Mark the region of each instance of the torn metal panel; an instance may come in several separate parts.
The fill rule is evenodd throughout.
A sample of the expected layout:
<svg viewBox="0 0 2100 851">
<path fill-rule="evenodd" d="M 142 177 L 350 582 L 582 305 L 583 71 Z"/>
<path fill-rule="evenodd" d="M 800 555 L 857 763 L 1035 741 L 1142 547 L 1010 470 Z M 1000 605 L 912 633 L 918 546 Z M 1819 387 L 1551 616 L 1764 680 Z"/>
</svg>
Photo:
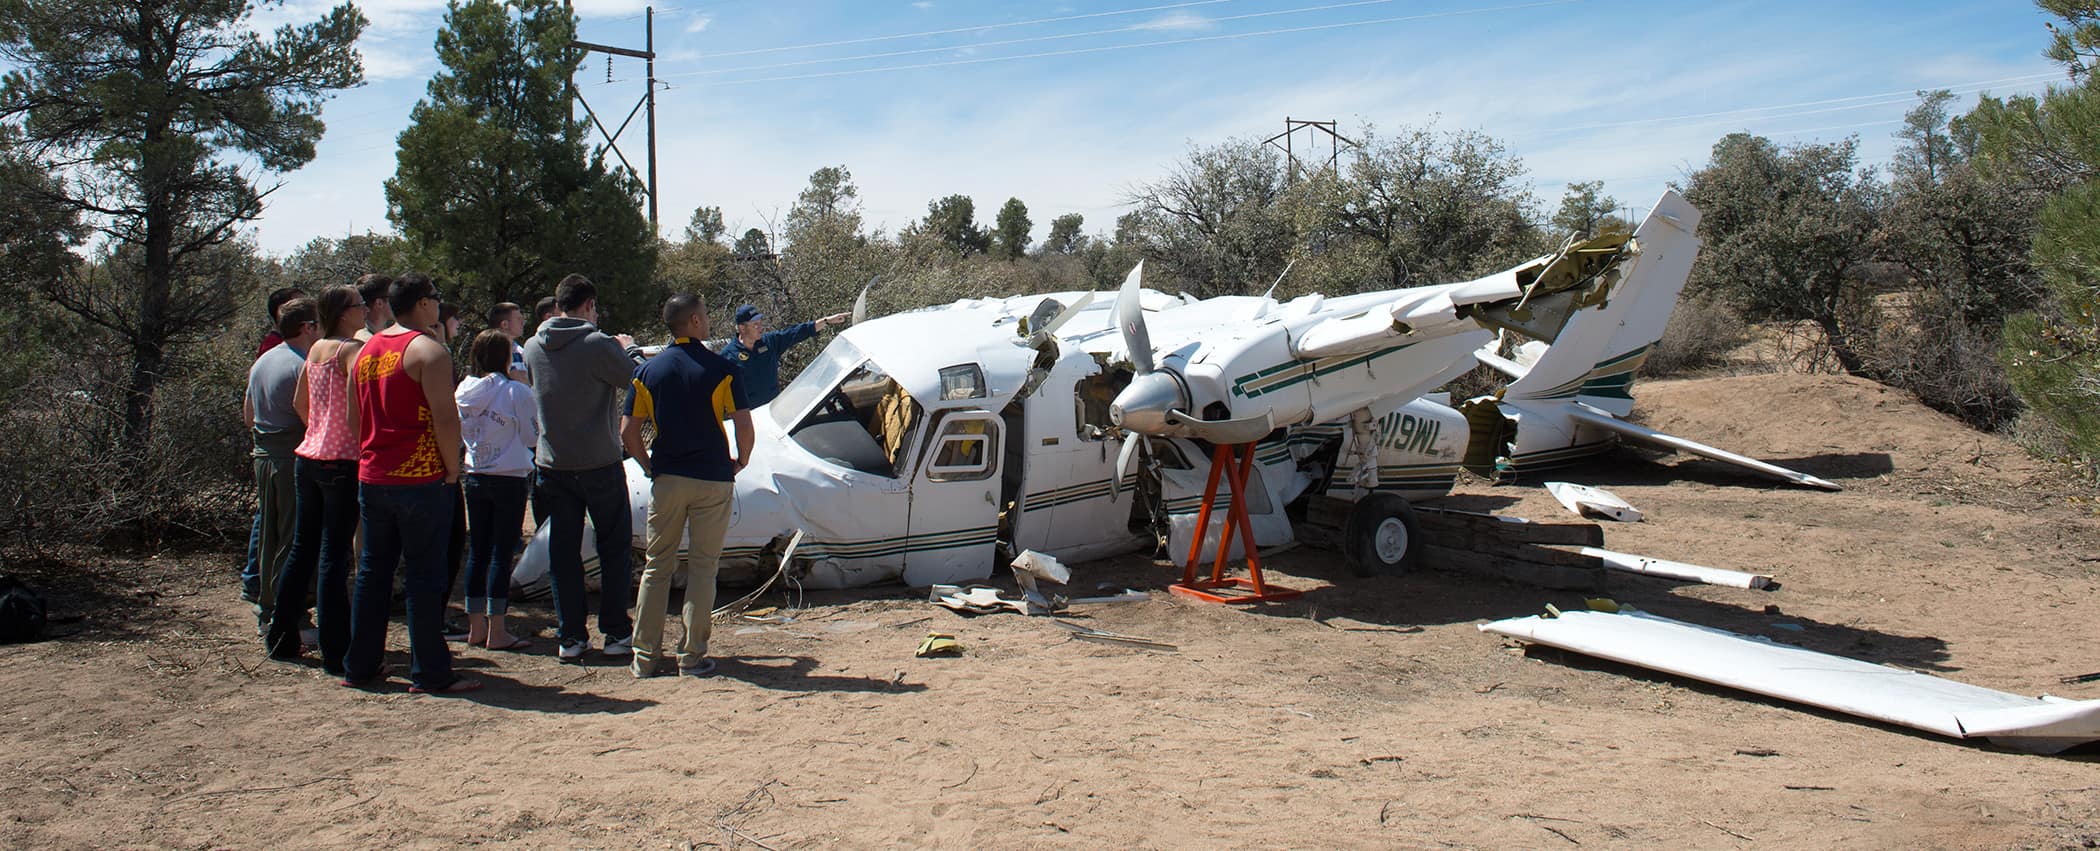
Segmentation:
<svg viewBox="0 0 2100 851">
<path fill-rule="evenodd" d="M 1594 517 L 1621 522 L 1640 522 L 1643 518 L 1642 513 L 1625 500 L 1606 490 L 1584 485 L 1558 481 L 1544 483 L 1544 487 L 1567 509 L 1579 516 Z"/>
<path fill-rule="evenodd" d="M 1526 617 L 1481 624 L 1484 631 L 1749 692 L 1957 738 L 1984 738 L 2008 748 L 2037 753 L 2054 753 L 2100 739 L 2100 700 L 2068 701 L 2052 698 L 2030 698 L 1876 664 L 1636 612 L 1617 613 L 1573 611 L 1554 618 Z"/>
</svg>

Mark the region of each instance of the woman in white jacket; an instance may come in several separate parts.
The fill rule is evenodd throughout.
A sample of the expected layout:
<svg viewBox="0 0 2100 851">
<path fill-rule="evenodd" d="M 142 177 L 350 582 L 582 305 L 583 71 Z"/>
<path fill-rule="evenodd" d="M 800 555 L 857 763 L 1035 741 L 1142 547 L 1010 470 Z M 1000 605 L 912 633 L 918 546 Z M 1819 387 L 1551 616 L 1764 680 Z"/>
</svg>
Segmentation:
<svg viewBox="0 0 2100 851">
<path fill-rule="evenodd" d="M 459 385 L 455 394 L 464 445 L 464 488 L 469 541 L 465 579 L 469 644 L 496 650 L 520 651 L 532 646 L 528 640 L 511 635 L 504 626 L 511 576 L 528 494 L 527 483 L 533 467 L 532 449 L 538 441 L 539 429 L 533 396 L 529 386 L 508 376 L 513 342 L 501 330 L 484 330 L 474 338 L 469 351 L 470 378 Z"/>
</svg>

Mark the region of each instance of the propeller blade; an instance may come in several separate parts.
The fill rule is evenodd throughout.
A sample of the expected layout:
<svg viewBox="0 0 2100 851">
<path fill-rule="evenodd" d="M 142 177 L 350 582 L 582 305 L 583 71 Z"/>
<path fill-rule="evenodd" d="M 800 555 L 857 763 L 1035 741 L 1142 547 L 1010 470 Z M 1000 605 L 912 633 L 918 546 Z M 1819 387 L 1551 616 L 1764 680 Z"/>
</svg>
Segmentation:
<svg viewBox="0 0 2100 851">
<path fill-rule="evenodd" d="M 859 293 L 854 303 L 851 321 L 856 326 L 865 320 L 867 311 L 867 297 L 870 290 L 880 279 L 879 275 L 870 280 Z"/>
<path fill-rule="evenodd" d="M 1116 464 L 1116 478 L 1112 484 L 1110 495 L 1112 503 L 1116 500 L 1124 480 L 1130 476 L 1133 470 L 1133 464 L 1146 438 L 1141 434 L 1126 432 L 1123 445 L 1119 452 Z"/>
<path fill-rule="evenodd" d="M 1040 332 L 1048 336 L 1052 336 L 1081 310 L 1091 304 L 1096 294 L 1090 291 L 1085 293 L 1071 305 L 1066 308 L 1042 328 Z"/>
<path fill-rule="evenodd" d="M 1119 292 L 1116 304 L 1116 319 L 1125 347 L 1138 375 L 1148 374 L 1154 370 L 1153 354 L 1140 303 L 1140 289 L 1143 265 L 1141 260 L 1127 276 Z"/>
<path fill-rule="evenodd" d="M 1295 257 L 1287 263 L 1285 268 L 1278 277 L 1262 295 L 1251 311 L 1244 319 L 1249 322 L 1258 320 L 1274 305 L 1273 298 L 1274 291 L 1287 276 L 1295 264 Z"/>
</svg>

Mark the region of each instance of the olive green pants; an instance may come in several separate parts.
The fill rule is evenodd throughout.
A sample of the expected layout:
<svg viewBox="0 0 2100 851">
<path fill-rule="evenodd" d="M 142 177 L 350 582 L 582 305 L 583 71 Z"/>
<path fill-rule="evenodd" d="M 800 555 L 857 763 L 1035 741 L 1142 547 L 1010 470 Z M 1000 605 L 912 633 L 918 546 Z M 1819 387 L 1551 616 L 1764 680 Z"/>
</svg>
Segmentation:
<svg viewBox="0 0 2100 851">
<path fill-rule="evenodd" d="M 635 668 L 648 671 L 660 659 L 664 625 L 673 579 L 682 572 L 686 579 L 682 618 L 685 636 L 677 651 L 680 667 L 699 665 L 707 656 L 720 553 L 730 519 L 734 484 L 661 474 L 653 478 L 646 561 L 637 598 L 633 644 Z M 687 551 L 680 553 L 681 536 L 687 539 Z"/>
</svg>

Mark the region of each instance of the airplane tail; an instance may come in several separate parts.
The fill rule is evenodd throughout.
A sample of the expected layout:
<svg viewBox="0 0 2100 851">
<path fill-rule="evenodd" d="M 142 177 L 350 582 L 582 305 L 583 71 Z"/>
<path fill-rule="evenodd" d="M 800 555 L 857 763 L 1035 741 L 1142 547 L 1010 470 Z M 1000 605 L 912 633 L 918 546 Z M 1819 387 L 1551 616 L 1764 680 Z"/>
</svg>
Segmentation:
<svg viewBox="0 0 2100 851">
<path fill-rule="evenodd" d="M 1514 359 L 1498 357 L 1491 348 L 1482 351 L 1480 359 L 1515 378 L 1501 396 L 1506 401 L 1578 401 L 1616 416 L 1626 416 L 1632 409 L 1631 387 L 1636 372 L 1662 336 L 1701 244 L 1696 234 L 1701 213 L 1675 191 L 1666 191 L 1632 236 L 1637 254 L 1604 304 L 1574 312 L 1551 341 L 1532 341 L 1520 346 Z"/>
</svg>

